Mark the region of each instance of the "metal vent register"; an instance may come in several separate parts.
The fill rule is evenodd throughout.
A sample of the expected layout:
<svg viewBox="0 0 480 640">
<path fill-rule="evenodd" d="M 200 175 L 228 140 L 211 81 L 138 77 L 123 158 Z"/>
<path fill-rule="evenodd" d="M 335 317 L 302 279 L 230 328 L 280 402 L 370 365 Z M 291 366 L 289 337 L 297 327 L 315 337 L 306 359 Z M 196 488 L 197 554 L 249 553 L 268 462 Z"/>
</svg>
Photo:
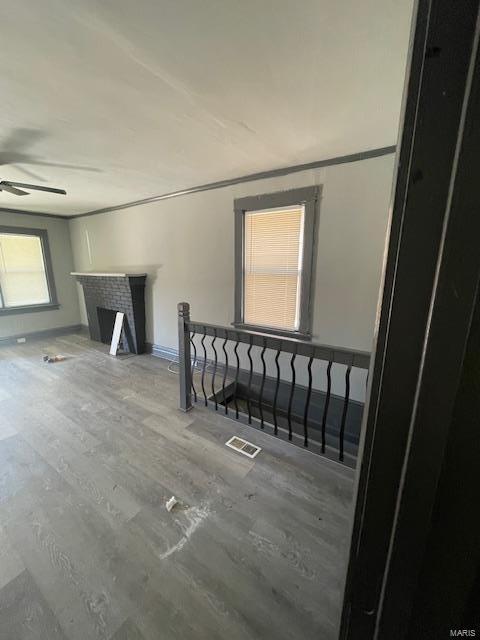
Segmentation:
<svg viewBox="0 0 480 640">
<path fill-rule="evenodd" d="M 234 436 L 226 442 L 226 446 L 227 446 L 243 454 L 250 458 L 255 458 L 261 450 L 261 448 L 243 439 L 236 436 Z"/>
</svg>

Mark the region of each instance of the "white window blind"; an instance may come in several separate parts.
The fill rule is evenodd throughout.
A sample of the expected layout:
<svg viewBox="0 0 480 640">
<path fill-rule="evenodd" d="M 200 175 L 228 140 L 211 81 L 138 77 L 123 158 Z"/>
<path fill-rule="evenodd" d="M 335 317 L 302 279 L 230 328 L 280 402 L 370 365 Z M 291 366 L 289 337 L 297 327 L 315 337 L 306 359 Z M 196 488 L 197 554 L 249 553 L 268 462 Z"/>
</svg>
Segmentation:
<svg viewBox="0 0 480 640">
<path fill-rule="evenodd" d="M 276 209 L 245 212 L 244 233 L 244 322 L 248 324 L 290 330 L 298 330 L 300 310 L 300 289 L 303 255 L 302 247 L 303 239 L 304 209 L 303 205 Z"/>
<path fill-rule="evenodd" d="M 50 303 L 49 291 L 46 274 L 41 239 L 37 236 L 6 234 L 0 234 L 0 306 L 5 308 Z"/>
</svg>

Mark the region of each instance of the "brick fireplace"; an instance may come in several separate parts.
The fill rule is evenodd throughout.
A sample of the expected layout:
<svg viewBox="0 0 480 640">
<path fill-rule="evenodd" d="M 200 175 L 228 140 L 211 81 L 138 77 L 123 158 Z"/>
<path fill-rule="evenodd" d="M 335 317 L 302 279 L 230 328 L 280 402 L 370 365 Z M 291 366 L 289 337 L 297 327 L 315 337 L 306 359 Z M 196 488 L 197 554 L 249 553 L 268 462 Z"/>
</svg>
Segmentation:
<svg viewBox="0 0 480 640">
<path fill-rule="evenodd" d="M 116 311 L 125 313 L 124 329 L 122 337 L 125 349 L 136 354 L 145 352 L 145 310 L 144 295 L 146 274 L 106 273 L 89 273 L 73 272 L 72 274 L 83 287 L 91 340 L 110 343 Z"/>
</svg>

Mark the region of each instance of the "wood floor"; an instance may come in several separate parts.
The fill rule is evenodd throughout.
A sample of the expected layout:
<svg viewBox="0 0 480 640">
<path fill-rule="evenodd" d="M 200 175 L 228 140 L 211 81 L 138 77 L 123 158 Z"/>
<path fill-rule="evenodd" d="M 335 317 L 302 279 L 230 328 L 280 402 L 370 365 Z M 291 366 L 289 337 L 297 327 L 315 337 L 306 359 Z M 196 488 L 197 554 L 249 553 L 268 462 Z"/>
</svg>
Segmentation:
<svg viewBox="0 0 480 640">
<path fill-rule="evenodd" d="M 186 415 L 177 410 L 177 376 L 167 371 L 168 362 L 145 355 L 116 360 L 106 354 L 105 348 L 80 334 L 0 348 L 0 640 L 202 640 L 329 640 L 336 637 L 344 569 L 353 472 L 259 432 L 197 407 Z M 235 433 L 264 448 L 253 461 L 223 445 Z M 45 364 L 42 354 L 66 354 L 65 362 Z M 165 508 L 165 501 L 174 494 L 181 503 L 170 513 Z"/>
</svg>

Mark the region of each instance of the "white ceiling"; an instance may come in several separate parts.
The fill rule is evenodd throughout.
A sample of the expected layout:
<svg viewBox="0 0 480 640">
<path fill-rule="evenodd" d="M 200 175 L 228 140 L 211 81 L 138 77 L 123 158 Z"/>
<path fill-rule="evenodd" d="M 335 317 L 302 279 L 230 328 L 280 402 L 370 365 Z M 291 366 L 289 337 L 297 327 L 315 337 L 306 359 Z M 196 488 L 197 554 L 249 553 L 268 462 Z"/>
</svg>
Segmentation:
<svg viewBox="0 0 480 640">
<path fill-rule="evenodd" d="M 213 181 L 395 144 L 411 15 L 411 0 L 135 0 L 17 0 L 0 5 L 0 164 L 0 179 L 22 181 L 66 188 L 68 196 L 35 193 L 22 197 L 0 192 L 0 206 L 70 215 Z"/>
</svg>

